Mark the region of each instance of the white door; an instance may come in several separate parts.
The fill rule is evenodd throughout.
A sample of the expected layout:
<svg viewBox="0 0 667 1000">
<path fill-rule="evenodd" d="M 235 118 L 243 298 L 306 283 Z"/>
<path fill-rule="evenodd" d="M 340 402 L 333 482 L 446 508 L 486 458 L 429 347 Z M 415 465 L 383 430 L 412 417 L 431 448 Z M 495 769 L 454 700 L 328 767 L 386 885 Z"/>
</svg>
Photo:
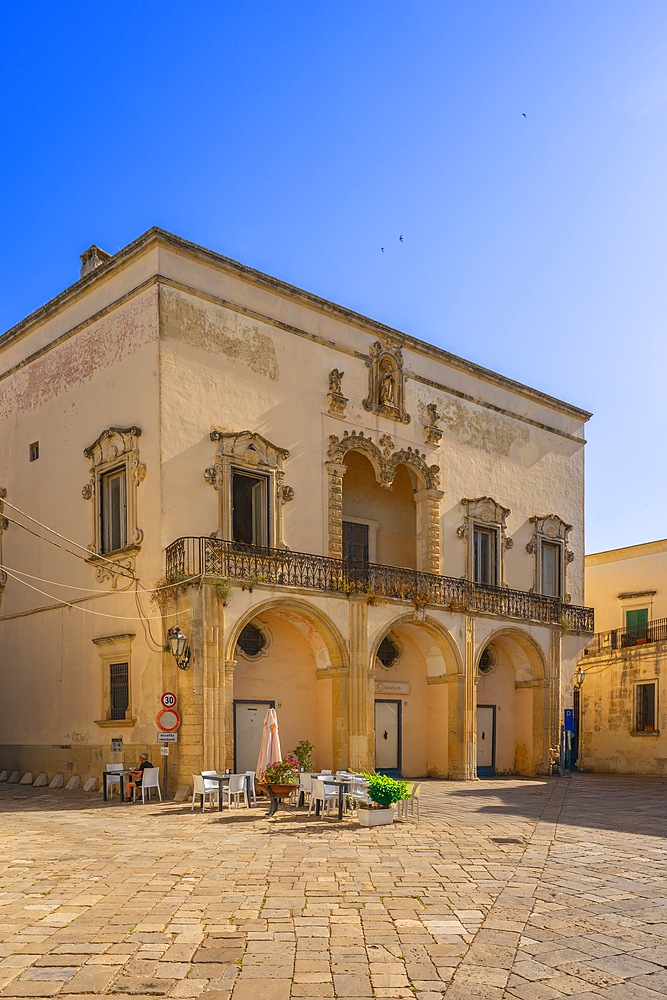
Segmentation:
<svg viewBox="0 0 667 1000">
<path fill-rule="evenodd" d="M 268 710 L 274 706 L 274 702 L 245 702 L 239 701 L 234 703 L 235 715 L 235 773 L 241 773 L 250 770 L 255 772 L 261 743 L 264 720 Z"/>
<path fill-rule="evenodd" d="M 477 706 L 477 767 L 489 770 L 493 770 L 495 763 L 495 706 Z"/>
<path fill-rule="evenodd" d="M 400 757 L 400 714 L 401 701 L 377 700 L 375 704 L 375 762 L 376 770 L 400 771 L 401 764 Z"/>
</svg>

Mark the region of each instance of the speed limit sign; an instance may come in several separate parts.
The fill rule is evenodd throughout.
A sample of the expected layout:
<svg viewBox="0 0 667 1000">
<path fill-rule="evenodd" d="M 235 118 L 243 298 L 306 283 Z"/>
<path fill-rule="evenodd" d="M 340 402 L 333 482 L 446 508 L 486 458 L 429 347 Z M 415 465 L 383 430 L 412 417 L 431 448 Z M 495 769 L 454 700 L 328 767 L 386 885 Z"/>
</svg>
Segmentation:
<svg viewBox="0 0 667 1000">
<path fill-rule="evenodd" d="M 173 708 L 177 702 L 177 698 L 175 694 L 171 692 L 165 692 L 161 697 L 161 703 L 164 708 Z"/>
</svg>

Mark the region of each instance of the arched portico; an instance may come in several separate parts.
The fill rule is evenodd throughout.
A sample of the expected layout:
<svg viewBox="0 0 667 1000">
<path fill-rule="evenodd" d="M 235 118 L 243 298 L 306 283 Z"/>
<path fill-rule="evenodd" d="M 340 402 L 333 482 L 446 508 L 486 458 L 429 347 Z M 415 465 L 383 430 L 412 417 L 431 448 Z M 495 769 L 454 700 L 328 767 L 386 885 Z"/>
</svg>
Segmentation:
<svg viewBox="0 0 667 1000">
<path fill-rule="evenodd" d="M 532 635 L 518 628 L 506 627 L 490 632 L 476 651 L 475 666 L 477 759 L 481 774 L 496 773 L 515 773 L 529 775 L 545 772 L 549 747 L 549 709 L 547 660 L 544 652 Z"/>
<path fill-rule="evenodd" d="M 400 772 L 406 776 L 433 776 L 454 777 L 460 773 L 460 750 L 463 733 L 464 668 L 460 651 L 451 633 L 436 619 L 429 616 L 419 621 L 411 611 L 384 624 L 373 637 L 370 650 L 378 726 L 376 734 L 377 766 L 382 767 L 385 743 L 393 738 L 391 727 L 395 719 L 400 729 L 398 736 L 400 744 Z M 388 659 L 386 647 L 387 640 L 397 648 L 398 655 L 394 663 L 386 665 L 381 657 Z"/>
<path fill-rule="evenodd" d="M 347 653 L 342 635 L 332 621 L 319 609 L 305 601 L 291 599 L 270 599 L 256 604 L 233 622 L 225 641 L 226 663 L 231 682 L 227 686 L 225 721 L 229 759 L 233 752 L 234 760 L 227 765 L 244 770 L 257 740 L 257 725 L 261 726 L 267 707 L 274 705 L 278 713 L 282 753 L 285 757 L 300 740 L 310 740 L 315 746 L 315 756 L 318 766 L 327 766 L 341 755 L 341 740 L 346 733 L 339 723 L 347 676 Z M 259 633 L 260 650 L 247 652 L 242 648 L 248 633 L 247 626 Z"/>
</svg>

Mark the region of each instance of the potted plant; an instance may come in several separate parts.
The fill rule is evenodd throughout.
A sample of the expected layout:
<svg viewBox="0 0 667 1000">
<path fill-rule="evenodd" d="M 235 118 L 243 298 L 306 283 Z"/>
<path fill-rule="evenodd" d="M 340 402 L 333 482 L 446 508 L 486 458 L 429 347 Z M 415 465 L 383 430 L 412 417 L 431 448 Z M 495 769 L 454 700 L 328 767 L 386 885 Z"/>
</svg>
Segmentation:
<svg viewBox="0 0 667 1000">
<path fill-rule="evenodd" d="M 293 757 L 287 757 L 282 760 L 268 765 L 258 777 L 258 784 L 262 787 L 270 787 L 276 797 L 282 797 L 291 793 L 299 785 L 300 766 L 298 760 Z"/>
<path fill-rule="evenodd" d="M 290 758 L 294 759 L 299 763 L 299 768 L 305 772 L 313 772 L 315 768 L 313 757 L 314 744 L 307 740 L 301 740 L 294 749 L 290 752 Z"/>
<path fill-rule="evenodd" d="M 367 794 L 372 801 L 370 804 L 359 803 L 357 813 L 360 825 L 368 827 L 393 823 L 394 815 L 394 803 L 409 798 L 409 792 L 405 781 L 394 779 L 386 775 L 377 773 L 364 774 L 368 784 Z"/>
</svg>

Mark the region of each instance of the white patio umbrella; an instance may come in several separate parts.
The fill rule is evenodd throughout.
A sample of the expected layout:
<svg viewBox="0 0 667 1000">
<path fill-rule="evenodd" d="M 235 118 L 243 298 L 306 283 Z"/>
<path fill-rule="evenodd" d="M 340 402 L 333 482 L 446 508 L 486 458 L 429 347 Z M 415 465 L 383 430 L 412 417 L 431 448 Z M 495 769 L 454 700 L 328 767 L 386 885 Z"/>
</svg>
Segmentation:
<svg viewBox="0 0 667 1000">
<path fill-rule="evenodd" d="M 258 779 L 260 779 L 266 767 L 270 764 L 277 762 L 281 760 L 281 750 L 278 729 L 278 724 L 277 715 L 275 709 L 271 708 L 267 713 L 264 722 L 261 742 L 256 771 Z"/>
</svg>

